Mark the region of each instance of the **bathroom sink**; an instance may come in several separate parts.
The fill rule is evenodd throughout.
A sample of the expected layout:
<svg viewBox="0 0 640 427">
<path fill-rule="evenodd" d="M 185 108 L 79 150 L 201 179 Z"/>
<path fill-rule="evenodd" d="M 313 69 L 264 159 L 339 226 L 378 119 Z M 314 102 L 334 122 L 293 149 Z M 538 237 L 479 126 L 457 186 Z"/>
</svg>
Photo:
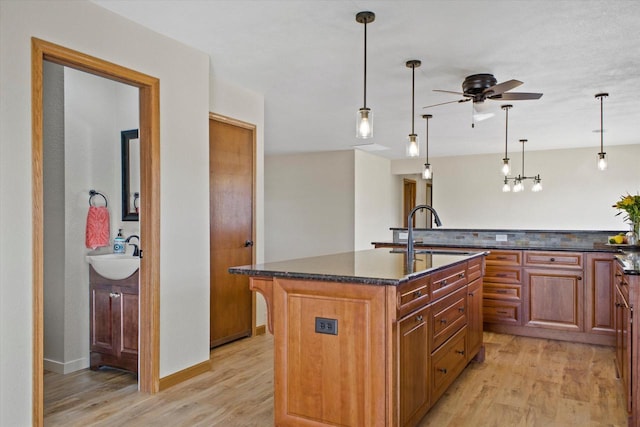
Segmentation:
<svg viewBox="0 0 640 427">
<path fill-rule="evenodd" d="M 100 255 L 86 255 L 86 261 L 91 264 L 96 272 L 105 278 L 113 280 L 121 280 L 130 276 L 139 268 L 140 262 L 140 258 L 124 254 L 104 254 Z"/>
</svg>

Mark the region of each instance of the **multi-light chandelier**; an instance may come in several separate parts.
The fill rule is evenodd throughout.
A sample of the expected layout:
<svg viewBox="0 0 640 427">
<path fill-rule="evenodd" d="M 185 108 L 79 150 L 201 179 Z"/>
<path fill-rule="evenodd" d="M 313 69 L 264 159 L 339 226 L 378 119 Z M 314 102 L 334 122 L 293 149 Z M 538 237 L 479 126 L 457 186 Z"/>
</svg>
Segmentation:
<svg viewBox="0 0 640 427">
<path fill-rule="evenodd" d="M 525 169 L 524 144 L 528 141 L 525 139 L 520 139 L 522 146 L 522 165 L 521 174 L 514 177 L 509 177 L 508 175 L 510 168 L 508 154 L 508 110 L 513 106 L 508 104 L 501 107 L 505 112 L 506 117 L 505 128 L 505 156 L 503 159 L 502 171 L 504 175 L 504 183 L 502 189 L 503 192 L 522 192 L 524 189 L 524 181 L 529 179 L 533 180 L 533 185 L 531 190 L 534 192 L 542 191 L 541 178 L 539 174 L 529 177 L 525 176 Z M 512 188 L 509 181 L 513 181 L 513 188 Z"/>
<path fill-rule="evenodd" d="M 358 110 L 356 120 L 356 138 L 367 139 L 373 137 L 373 113 L 370 108 L 367 107 L 366 102 L 366 88 L 367 66 L 367 24 L 373 22 L 375 19 L 375 13 L 368 11 L 363 11 L 356 14 L 356 22 L 364 24 L 364 96 L 363 107 Z"/>
</svg>

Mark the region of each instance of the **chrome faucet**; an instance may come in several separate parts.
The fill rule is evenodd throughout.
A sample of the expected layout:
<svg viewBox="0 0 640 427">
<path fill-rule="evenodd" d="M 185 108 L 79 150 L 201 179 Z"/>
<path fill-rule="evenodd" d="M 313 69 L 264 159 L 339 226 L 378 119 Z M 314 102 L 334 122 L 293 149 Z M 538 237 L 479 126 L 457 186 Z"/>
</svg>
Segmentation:
<svg viewBox="0 0 640 427">
<path fill-rule="evenodd" d="M 140 242 L 139 236 L 135 235 L 130 235 L 125 241 L 125 243 L 130 244 L 135 247 L 132 255 L 135 257 L 140 255 L 139 252 L 139 246 L 138 246 Z M 132 238 L 136 238 L 138 240 L 138 244 L 130 243 L 130 241 Z"/>
<path fill-rule="evenodd" d="M 408 222 L 407 220 L 408 228 L 407 253 L 407 272 L 413 272 L 413 262 L 415 254 L 414 244 L 413 237 L 413 218 L 416 212 L 420 210 L 426 209 L 432 213 L 434 221 L 439 228 L 442 224 L 437 213 L 435 209 L 428 205 L 424 204 L 425 205 L 418 205 L 412 209 L 408 216 Z"/>
</svg>

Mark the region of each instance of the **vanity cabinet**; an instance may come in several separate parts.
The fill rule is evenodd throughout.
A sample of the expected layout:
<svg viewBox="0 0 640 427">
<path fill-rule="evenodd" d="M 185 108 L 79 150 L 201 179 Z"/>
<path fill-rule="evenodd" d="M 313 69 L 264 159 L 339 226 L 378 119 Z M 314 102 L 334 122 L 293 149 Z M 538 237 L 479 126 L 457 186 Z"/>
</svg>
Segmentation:
<svg viewBox="0 0 640 427">
<path fill-rule="evenodd" d="M 100 276 L 90 265 L 90 368 L 95 370 L 102 366 L 108 366 L 122 369 L 136 373 L 138 372 L 138 352 L 139 270 L 127 278 L 120 280 L 111 280 Z"/>
</svg>

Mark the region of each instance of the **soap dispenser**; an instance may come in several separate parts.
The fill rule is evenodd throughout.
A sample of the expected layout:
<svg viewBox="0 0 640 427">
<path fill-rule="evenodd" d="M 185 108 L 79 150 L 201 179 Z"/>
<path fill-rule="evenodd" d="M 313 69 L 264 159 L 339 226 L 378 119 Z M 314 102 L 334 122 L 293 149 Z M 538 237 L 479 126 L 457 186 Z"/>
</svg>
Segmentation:
<svg viewBox="0 0 640 427">
<path fill-rule="evenodd" d="M 119 229 L 118 234 L 114 239 L 113 252 L 117 254 L 124 254 L 126 245 L 124 236 L 122 234 L 122 229 Z"/>
</svg>

